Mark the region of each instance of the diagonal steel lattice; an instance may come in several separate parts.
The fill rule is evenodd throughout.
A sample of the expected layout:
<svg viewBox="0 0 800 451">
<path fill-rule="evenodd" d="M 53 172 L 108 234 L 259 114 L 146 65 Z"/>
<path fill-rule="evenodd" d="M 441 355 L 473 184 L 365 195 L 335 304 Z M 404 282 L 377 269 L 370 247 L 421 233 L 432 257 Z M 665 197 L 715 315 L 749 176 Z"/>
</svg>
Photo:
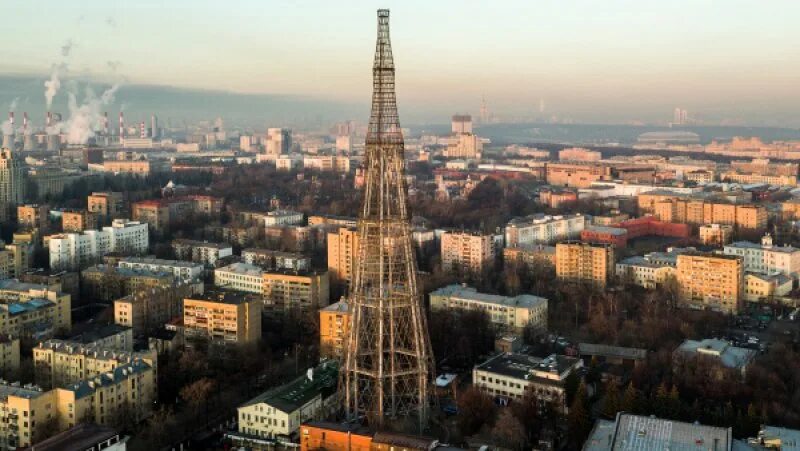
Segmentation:
<svg viewBox="0 0 800 451">
<path fill-rule="evenodd" d="M 372 107 L 365 148 L 365 190 L 363 208 L 358 221 L 359 244 L 358 259 L 349 300 L 352 311 L 352 322 L 345 352 L 345 365 L 341 381 L 347 419 L 365 421 L 371 426 L 379 429 L 396 420 L 418 421 L 421 428 L 427 422 L 433 370 L 432 353 L 418 286 L 416 261 L 412 247 L 404 172 L 404 144 L 397 111 L 395 89 L 395 71 L 389 35 L 389 10 L 378 10 L 378 32 L 373 74 Z"/>
</svg>

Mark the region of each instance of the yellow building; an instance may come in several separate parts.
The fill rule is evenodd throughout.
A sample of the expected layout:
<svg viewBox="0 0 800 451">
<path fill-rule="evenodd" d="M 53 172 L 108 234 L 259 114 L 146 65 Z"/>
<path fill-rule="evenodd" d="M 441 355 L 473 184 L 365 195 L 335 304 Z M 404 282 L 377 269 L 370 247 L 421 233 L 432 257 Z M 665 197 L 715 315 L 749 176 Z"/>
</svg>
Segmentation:
<svg viewBox="0 0 800 451">
<path fill-rule="evenodd" d="M 529 268 L 535 268 L 543 265 L 554 268 L 556 267 L 556 250 L 555 246 L 550 246 L 539 244 L 529 248 L 510 247 L 504 248 L 503 253 L 504 262 L 507 264 L 515 262 Z"/>
<path fill-rule="evenodd" d="M 20 227 L 25 229 L 32 228 L 41 229 L 45 227 L 48 217 L 48 209 L 46 205 L 30 204 L 22 205 L 17 207 L 17 220 Z"/>
<path fill-rule="evenodd" d="M 151 170 L 150 160 L 107 160 L 103 162 L 103 172 L 120 173 L 126 173 L 141 176 L 146 176 L 150 174 Z"/>
<path fill-rule="evenodd" d="M 22 283 L 12 279 L 0 280 L 0 330 L 15 337 L 23 336 L 37 338 L 49 336 L 57 330 L 69 331 L 71 327 L 71 295 L 50 290 L 47 286 L 38 284 Z"/>
<path fill-rule="evenodd" d="M 87 210 L 96 214 L 105 220 L 114 219 L 121 217 L 125 209 L 123 193 L 119 192 L 94 192 L 87 197 Z"/>
<path fill-rule="evenodd" d="M 16 372 L 20 366 L 20 339 L 8 335 L 0 336 L 0 376 L 4 378 Z"/>
<path fill-rule="evenodd" d="M 605 287 L 614 275 L 615 262 L 614 245 L 602 243 L 588 243 L 573 241 L 556 244 L 556 277 L 563 281 L 588 283 L 598 287 Z"/>
<path fill-rule="evenodd" d="M 351 320 L 351 314 L 346 300 L 342 299 L 341 301 L 334 303 L 319 310 L 320 357 L 324 357 L 335 358 L 342 357 L 347 338 Z"/>
<path fill-rule="evenodd" d="M 745 301 L 750 302 L 760 302 L 778 297 L 787 296 L 791 292 L 793 284 L 793 279 L 783 274 L 765 274 L 745 272 L 743 295 Z"/>
<path fill-rule="evenodd" d="M 184 333 L 187 338 L 203 338 L 215 343 L 246 344 L 256 343 L 261 337 L 261 322 L 262 300 L 238 292 L 215 290 L 210 290 L 203 294 L 184 299 L 183 306 L 183 321 Z"/>
<path fill-rule="evenodd" d="M 45 388 L 61 387 L 100 375 L 137 360 L 142 360 L 152 367 L 156 372 L 157 364 L 157 354 L 155 350 L 148 350 L 137 352 L 124 351 L 91 345 L 87 346 L 77 342 L 51 339 L 40 343 L 37 347 L 33 348 L 33 358 L 36 383 Z"/>
<path fill-rule="evenodd" d="M 744 266 L 742 257 L 731 256 L 719 254 L 688 253 L 677 256 L 677 263 L 676 274 L 680 289 L 681 303 L 686 306 L 696 308 L 709 308 L 727 313 L 738 313 L 742 306 L 742 294 L 744 279 Z"/>
<path fill-rule="evenodd" d="M 201 282 L 197 282 L 143 290 L 138 291 L 118 299 L 114 300 L 114 322 L 119 325 L 132 328 L 136 335 L 159 329 L 167 322 L 173 318 L 180 316 L 183 299 L 203 291 L 203 286 Z"/>
<path fill-rule="evenodd" d="M 305 271 L 285 271 L 264 272 L 263 277 L 263 295 L 265 303 L 271 304 L 278 308 L 289 309 L 297 308 L 312 312 L 330 304 L 329 278 L 327 272 Z"/>
<path fill-rule="evenodd" d="M 758 174 L 741 173 L 736 171 L 728 171 L 720 175 L 721 180 L 725 182 L 730 182 L 742 184 L 764 184 L 788 186 L 797 186 L 797 176 L 795 175 Z"/>
<path fill-rule="evenodd" d="M 355 227 L 343 227 L 334 232 L 327 233 L 327 251 L 328 271 L 331 283 L 343 287 L 347 287 L 354 274 L 357 256 L 359 251 L 359 245 L 358 232 Z"/>
<path fill-rule="evenodd" d="M 740 229 L 759 230 L 766 227 L 768 217 L 766 208 L 762 205 L 748 204 L 736 204 L 717 201 L 708 201 L 700 199 L 682 198 L 675 195 L 645 193 L 638 196 L 638 201 L 640 212 L 645 213 L 653 213 L 660 221 L 690 224 L 699 226 L 713 224 L 731 225 Z"/>
<path fill-rule="evenodd" d="M 78 210 L 74 211 L 62 211 L 62 228 L 63 232 L 73 232 L 78 233 L 87 230 L 94 230 L 98 228 L 98 217 L 97 215 L 86 210 Z"/>
<path fill-rule="evenodd" d="M 165 230 L 169 227 L 170 216 L 169 213 L 169 207 L 167 203 L 161 200 L 144 200 L 132 204 L 132 219 L 149 224 L 156 231 Z"/>
<path fill-rule="evenodd" d="M 123 416 L 139 421 L 149 415 L 153 405 L 156 381 L 153 369 L 145 362 L 137 360 L 94 377 L 61 388 L 45 391 L 35 385 L 0 384 L 0 448 L 5 449 L 25 448 L 46 438 L 50 434 L 69 429 L 79 423 L 90 422 L 106 425 L 117 424 Z"/>
<path fill-rule="evenodd" d="M 730 242 L 733 234 L 733 226 L 720 224 L 710 224 L 699 227 L 699 235 L 700 241 L 703 245 L 722 246 Z"/>
<path fill-rule="evenodd" d="M 447 271 L 459 271 L 470 272 L 474 274 L 480 274 L 493 264 L 495 256 L 494 237 L 490 234 L 486 234 L 463 232 L 444 232 L 441 237 L 441 252 L 442 268 Z"/>
</svg>

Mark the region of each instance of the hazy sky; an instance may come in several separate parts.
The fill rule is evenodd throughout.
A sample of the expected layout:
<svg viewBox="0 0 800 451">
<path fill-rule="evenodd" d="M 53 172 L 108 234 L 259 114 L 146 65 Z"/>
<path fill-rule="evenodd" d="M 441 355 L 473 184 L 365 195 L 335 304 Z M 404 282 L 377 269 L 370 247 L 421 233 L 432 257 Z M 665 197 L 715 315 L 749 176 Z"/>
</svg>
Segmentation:
<svg viewBox="0 0 800 451">
<path fill-rule="evenodd" d="M 120 62 L 118 72 L 130 82 L 260 93 L 298 94 L 365 104 L 369 99 L 372 55 L 375 37 L 375 9 L 391 7 L 392 38 L 398 73 L 398 93 L 401 112 L 477 112 L 483 94 L 490 108 L 500 114 L 538 114 L 539 99 L 544 99 L 546 113 L 572 117 L 579 121 L 616 122 L 631 120 L 668 121 L 675 106 L 686 107 L 693 116 L 710 121 L 738 121 L 756 124 L 800 125 L 800 26 L 800 2 L 793 0 L 534 0 L 450 1 L 436 0 L 368 1 L 178 0 L 3 0 L 4 45 L 0 46 L 0 72 L 46 74 L 51 65 L 66 59 L 71 75 L 89 75 L 106 79 L 113 77 L 108 62 Z M 68 58 L 61 57 L 61 48 L 69 39 L 74 43 Z"/>
</svg>

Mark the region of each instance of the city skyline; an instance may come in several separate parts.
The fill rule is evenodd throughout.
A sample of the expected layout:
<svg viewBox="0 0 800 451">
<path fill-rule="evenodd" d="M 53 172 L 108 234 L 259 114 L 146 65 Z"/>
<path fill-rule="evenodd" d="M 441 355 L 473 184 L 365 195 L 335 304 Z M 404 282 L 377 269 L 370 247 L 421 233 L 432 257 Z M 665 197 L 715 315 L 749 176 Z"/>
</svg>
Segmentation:
<svg viewBox="0 0 800 451">
<path fill-rule="evenodd" d="M 770 9 L 753 2 L 729 2 L 723 11 L 716 2 L 674 2 L 657 5 L 618 1 L 599 5 L 588 2 L 527 4 L 515 1 L 502 9 L 480 3 L 452 3 L 388 2 L 399 25 L 396 58 L 405 70 L 399 72 L 402 113 L 419 123 L 452 111 L 478 112 L 482 96 L 499 117 L 537 117 L 599 123 L 669 122 L 674 107 L 687 108 L 697 120 L 707 123 L 799 126 L 800 119 L 792 107 L 799 100 L 790 84 L 800 76 L 800 67 L 789 63 L 798 32 L 772 16 Z M 219 11 L 209 2 L 195 2 L 190 9 L 184 2 L 112 4 L 91 1 L 78 6 L 25 2 L 14 7 L 18 19 L 9 24 L 10 34 L 27 36 L 0 50 L 0 56 L 6 63 L 0 75 L 25 75 L 43 84 L 53 65 L 66 64 L 64 79 L 90 79 L 96 82 L 120 82 L 125 86 L 151 85 L 252 94 L 301 96 L 338 104 L 353 110 L 366 109 L 369 81 L 363 69 L 369 67 L 368 46 L 359 38 L 372 30 L 367 17 L 379 4 L 303 2 L 269 9 L 249 0 Z M 33 105 L 45 99 L 3 89 L 1 101 L 7 104 L 17 96 Z M 784 11 L 798 10 L 798 5 L 783 1 Z"/>
</svg>

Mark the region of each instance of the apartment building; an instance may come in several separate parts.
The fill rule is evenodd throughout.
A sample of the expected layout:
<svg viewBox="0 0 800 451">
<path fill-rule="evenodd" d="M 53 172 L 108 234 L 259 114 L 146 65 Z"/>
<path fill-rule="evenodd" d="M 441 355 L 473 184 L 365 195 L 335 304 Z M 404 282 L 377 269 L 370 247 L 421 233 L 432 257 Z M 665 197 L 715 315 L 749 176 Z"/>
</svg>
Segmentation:
<svg viewBox="0 0 800 451">
<path fill-rule="evenodd" d="M 442 234 L 440 239 L 442 268 L 447 271 L 462 272 L 468 272 L 474 274 L 480 274 L 494 264 L 495 256 L 495 239 L 493 235 L 477 233 L 448 231 Z"/>
<path fill-rule="evenodd" d="M 570 241 L 556 244 L 556 275 L 559 280 L 573 282 L 588 283 L 601 288 L 606 286 L 614 276 L 615 251 L 613 245 L 601 243 L 588 243 Z"/>
<path fill-rule="evenodd" d="M 264 214 L 264 226 L 268 227 L 280 225 L 301 225 L 304 221 L 304 213 L 288 210 L 274 210 Z"/>
<path fill-rule="evenodd" d="M 73 210 L 69 211 L 61 211 L 62 227 L 63 232 L 70 232 L 79 233 L 88 230 L 93 230 L 98 228 L 98 217 L 97 215 L 86 210 Z"/>
<path fill-rule="evenodd" d="M 515 262 L 529 268 L 534 268 L 544 266 L 552 267 L 554 270 L 556 266 L 556 250 L 555 246 L 550 246 L 539 244 L 528 248 L 510 247 L 503 248 L 503 260 L 507 264 Z"/>
<path fill-rule="evenodd" d="M 309 369 L 305 374 L 287 383 L 261 394 L 237 408 L 238 428 L 237 441 L 279 439 L 285 440 L 297 439 L 300 426 L 303 422 L 323 419 L 338 409 L 337 399 L 338 365 L 331 361 Z"/>
<path fill-rule="evenodd" d="M 172 247 L 178 260 L 186 260 L 206 264 L 204 265 L 215 266 L 220 259 L 233 255 L 233 250 L 230 245 L 222 243 L 216 243 L 184 239 L 177 239 L 172 241 Z"/>
<path fill-rule="evenodd" d="M 214 286 L 220 288 L 259 295 L 262 295 L 264 287 L 264 281 L 263 277 L 265 270 L 258 266 L 237 262 L 214 270 Z"/>
<path fill-rule="evenodd" d="M 212 343 L 225 344 L 255 344 L 261 337 L 261 313 L 263 304 L 261 300 L 244 294 L 230 291 L 212 290 L 183 300 L 183 327 L 186 338 L 200 338 L 205 339 Z"/>
<path fill-rule="evenodd" d="M 115 219 L 111 226 L 104 227 L 103 230 L 88 230 L 81 233 L 66 233 L 45 237 L 49 249 L 50 267 L 54 269 L 64 269 L 75 270 L 97 261 L 103 256 L 111 252 L 131 254 L 141 254 L 146 253 L 149 246 L 149 237 L 147 225 L 139 222 L 120 219 Z"/>
<path fill-rule="evenodd" d="M 44 229 L 47 224 L 49 212 L 47 205 L 31 204 L 26 204 L 17 206 L 17 221 L 20 227 L 24 229 Z"/>
<path fill-rule="evenodd" d="M 283 270 L 306 271 L 311 268 L 311 258 L 301 253 L 276 251 L 275 250 L 254 248 L 242 249 L 241 256 L 243 261 L 248 264 L 259 266 L 267 270 Z"/>
<path fill-rule="evenodd" d="M 90 267 L 81 272 L 81 289 L 82 297 L 88 299 L 101 300 L 109 302 L 138 291 L 166 288 L 175 284 L 175 279 L 171 272 L 154 272 L 144 269 L 130 269 L 101 264 Z"/>
<path fill-rule="evenodd" d="M 119 192 L 92 192 L 87 198 L 87 210 L 99 216 L 106 223 L 123 215 L 125 208 L 123 193 Z"/>
<path fill-rule="evenodd" d="M 123 297 L 114 300 L 114 320 L 116 324 L 131 328 L 133 333 L 137 335 L 162 328 L 164 324 L 174 318 L 182 316 L 183 299 L 203 293 L 204 286 L 201 281 L 191 283 L 178 283 L 168 287 L 154 288 L 137 291 Z"/>
<path fill-rule="evenodd" d="M 723 246 L 727 244 L 731 241 L 733 233 L 733 226 L 721 224 L 710 224 L 699 227 L 699 237 L 700 241 L 703 245 L 714 246 Z"/>
<path fill-rule="evenodd" d="M 659 194 L 647 193 L 639 196 L 639 206 L 641 212 L 652 213 L 661 221 L 685 224 L 697 225 L 718 224 L 735 226 L 736 228 L 748 230 L 760 230 L 766 228 L 768 217 L 766 207 L 762 205 L 730 203 L 700 199 L 678 197 L 673 194 L 664 196 Z"/>
<path fill-rule="evenodd" d="M 32 351 L 36 384 L 48 389 L 57 387 L 61 387 L 95 377 L 113 370 L 118 367 L 139 360 L 143 361 L 152 367 L 155 373 L 157 368 L 157 354 L 155 350 L 148 350 L 133 352 L 85 345 L 67 340 L 50 339 L 39 343 Z"/>
<path fill-rule="evenodd" d="M 746 241 L 738 241 L 724 246 L 723 251 L 725 255 L 742 257 L 745 271 L 764 274 L 779 273 L 794 279 L 800 278 L 800 249 L 790 246 L 774 246 L 771 234 L 765 234 L 760 244 Z"/>
<path fill-rule="evenodd" d="M 132 352 L 134 343 L 133 332 L 133 328 L 115 324 L 107 324 L 105 325 L 97 325 L 77 335 L 70 337 L 68 341 L 78 343 L 87 347 L 94 347 Z"/>
<path fill-rule="evenodd" d="M 566 381 L 570 375 L 579 371 L 583 366 L 581 359 L 553 354 L 544 358 L 539 358 L 524 354 L 499 354 L 474 367 L 472 376 L 474 386 L 491 397 L 500 400 L 501 404 L 507 405 L 510 401 L 523 399 L 527 393 L 531 393 L 536 400 L 542 404 L 546 402 L 554 403 L 559 412 L 568 414 L 568 407 L 566 397 Z"/>
<path fill-rule="evenodd" d="M 276 308 L 291 309 L 297 308 L 308 311 L 314 311 L 330 304 L 330 292 L 328 272 L 310 271 L 301 272 L 297 271 L 271 271 L 263 273 L 263 297 L 266 304 L 275 306 Z"/>
<path fill-rule="evenodd" d="M 55 421 L 57 432 L 71 428 L 82 422 L 91 422 L 103 425 L 115 424 L 124 415 L 131 415 L 134 421 L 140 421 L 149 415 L 153 407 L 156 381 L 153 369 L 145 362 L 137 360 L 99 375 L 67 386 L 46 391 L 34 385 L 22 386 L 18 383 L 0 383 L 0 447 L 7 449 L 25 448 L 46 438 L 51 424 Z"/>
<path fill-rule="evenodd" d="M 512 219 L 505 227 L 505 246 L 510 247 L 528 248 L 538 244 L 551 244 L 557 241 L 577 239 L 588 224 L 587 218 L 581 214 L 569 215 L 559 215 L 555 216 L 540 214 L 530 215 L 530 216 Z"/>
<path fill-rule="evenodd" d="M 492 323 L 502 330 L 517 332 L 521 332 L 528 326 L 540 331 L 547 331 L 548 300 L 544 298 L 527 294 L 522 294 L 514 297 L 480 293 L 474 288 L 456 284 L 440 288 L 430 293 L 430 307 L 432 311 L 461 309 L 484 311 Z"/>
<path fill-rule="evenodd" d="M 12 279 L 0 280 L 0 330 L 15 337 L 22 336 L 36 338 L 51 336 L 55 330 L 69 331 L 71 327 L 71 295 L 51 290 L 48 286 L 28 283 L 22 283 Z"/>
<path fill-rule="evenodd" d="M 738 313 L 742 307 L 742 293 L 744 278 L 744 262 L 742 257 L 729 255 L 694 253 L 688 253 L 677 256 L 676 276 L 680 289 L 681 303 L 685 306 L 693 308 L 707 308 L 733 314 Z"/>
<path fill-rule="evenodd" d="M 328 233 L 327 240 L 327 254 L 328 270 L 332 284 L 342 287 L 348 287 L 354 275 L 356 261 L 359 251 L 359 243 L 358 230 L 354 227 L 341 227 L 337 231 Z"/>
<path fill-rule="evenodd" d="M 582 188 L 586 188 L 591 186 L 593 182 L 612 179 L 612 174 L 611 167 L 591 162 L 559 162 L 559 163 L 546 163 L 546 180 L 548 184 L 556 186 Z"/>
<path fill-rule="evenodd" d="M 143 270 L 152 272 L 171 273 L 175 279 L 185 281 L 197 280 L 201 277 L 204 269 L 202 264 L 178 260 L 171 260 L 146 257 L 124 257 L 118 261 L 118 268 L 137 270 Z"/>
<path fill-rule="evenodd" d="M 779 273 L 768 274 L 745 272 L 743 292 L 743 297 L 746 302 L 756 302 L 769 301 L 781 297 L 788 296 L 792 290 L 794 279 Z"/>
<path fill-rule="evenodd" d="M 622 281 L 643 287 L 649 289 L 655 289 L 659 287 L 669 278 L 676 276 L 677 258 L 680 254 L 697 251 L 693 246 L 686 248 L 668 248 L 666 252 L 653 252 L 640 256 L 635 256 L 629 257 L 620 261 L 616 264 L 615 271 L 616 277 Z"/>
<path fill-rule="evenodd" d="M 20 367 L 20 339 L 9 335 L 0 335 L 0 378 L 7 378 L 10 374 L 14 374 Z"/>
<path fill-rule="evenodd" d="M 329 305 L 319 310 L 319 316 L 320 354 L 322 358 L 343 358 L 344 352 L 351 322 L 351 315 L 347 301 L 343 299 L 338 302 Z"/>
</svg>

